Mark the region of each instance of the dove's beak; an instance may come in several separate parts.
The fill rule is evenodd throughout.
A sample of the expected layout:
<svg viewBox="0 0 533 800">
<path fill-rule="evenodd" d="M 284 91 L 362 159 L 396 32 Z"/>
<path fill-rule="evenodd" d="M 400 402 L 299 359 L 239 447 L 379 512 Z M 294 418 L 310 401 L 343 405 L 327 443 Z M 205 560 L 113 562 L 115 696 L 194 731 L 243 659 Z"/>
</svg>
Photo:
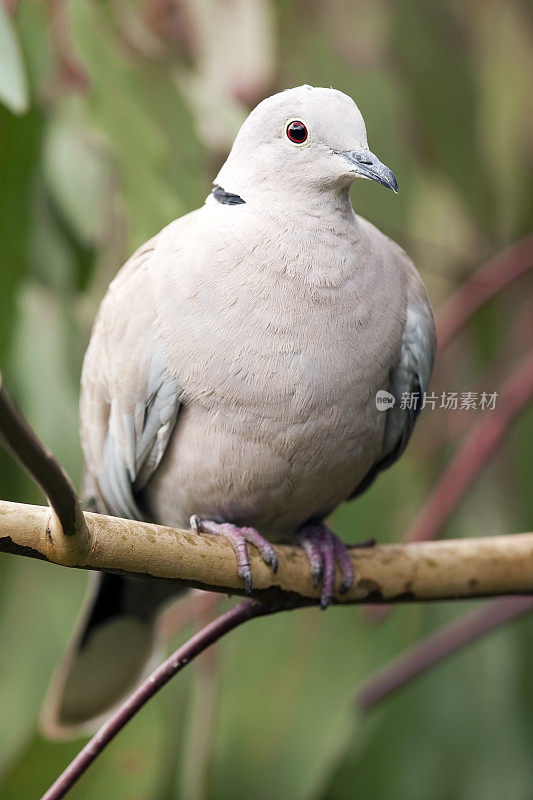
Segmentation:
<svg viewBox="0 0 533 800">
<path fill-rule="evenodd" d="M 351 171 L 360 177 L 375 181 L 385 187 L 393 190 L 393 192 L 398 193 L 398 186 L 396 178 L 392 171 L 385 165 L 369 150 L 361 149 L 350 151 L 344 151 L 339 154 L 346 158 L 352 167 Z"/>
</svg>

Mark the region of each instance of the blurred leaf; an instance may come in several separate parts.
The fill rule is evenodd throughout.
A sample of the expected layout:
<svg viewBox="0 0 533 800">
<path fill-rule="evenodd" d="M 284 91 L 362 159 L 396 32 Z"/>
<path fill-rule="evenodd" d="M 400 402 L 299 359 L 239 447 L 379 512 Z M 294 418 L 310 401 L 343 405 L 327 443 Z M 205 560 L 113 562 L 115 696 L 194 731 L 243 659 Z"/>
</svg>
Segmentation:
<svg viewBox="0 0 533 800">
<path fill-rule="evenodd" d="M 190 146 L 194 139 L 190 116 L 170 79 L 159 70 L 155 71 L 121 55 L 112 36 L 112 30 L 102 8 L 84 0 L 77 0 L 73 5 L 74 32 L 79 49 L 91 77 L 92 119 L 105 135 L 116 160 L 130 228 L 131 248 L 136 247 L 186 210 L 184 198 L 190 174 L 194 168 L 197 187 L 202 176 L 196 150 Z M 185 172 L 186 184 L 182 186 L 181 171 Z M 183 170 L 177 171 L 177 165 L 181 165 Z"/>
<path fill-rule="evenodd" d="M 156 779 L 156 771 L 162 736 L 159 703 L 151 703 L 144 709 L 141 715 L 133 719 L 114 741 L 107 748 L 69 793 L 71 800 L 91 800 L 95 798 L 106 798 L 112 796 L 114 800 L 145 800 L 152 797 Z M 13 800 L 26 800 L 39 797 L 59 775 L 84 744 L 83 740 L 56 743 L 47 741 L 39 736 L 33 736 L 10 767 L 0 788 L 3 797 Z"/>
<path fill-rule="evenodd" d="M 517 512 L 518 512 L 517 529 L 522 531 L 533 530 L 533 494 L 530 490 L 531 453 L 533 452 L 533 405 L 524 415 L 519 418 L 513 431 L 514 451 L 514 468 L 512 476 L 515 497 L 515 501 L 518 505 Z"/>
<path fill-rule="evenodd" d="M 419 267 L 433 257 L 429 266 L 431 270 L 445 275 L 447 264 L 455 260 L 461 265 L 474 262 L 484 247 L 485 242 L 470 208 L 459 193 L 455 192 L 449 182 L 433 172 L 419 171 L 414 177 L 411 185 L 410 208 L 410 230 L 413 241 L 410 250 L 410 255 Z"/>
<path fill-rule="evenodd" d="M 528 752 L 533 730 L 531 715 L 520 706 L 517 679 L 517 667 L 521 660 L 521 649 L 516 630 L 531 631 L 532 620 L 528 618 L 500 631 L 444 663 L 371 712 L 361 722 L 363 730 L 369 730 L 366 739 L 354 738 L 328 789 L 320 796 L 325 800 L 350 800 L 355 796 L 370 796 L 375 800 L 388 800 L 392 797 L 406 798 L 423 797 L 427 800 L 521 800 L 528 797 L 533 773 Z M 464 609 L 464 604 L 435 606 L 430 616 L 434 626 Z M 528 676 L 529 692 L 533 686 L 530 672 Z"/>
<path fill-rule="evenodd" d="M 0 3 L 0 99 L 13 113 L 22 114 L 27 110 L 29 102 L 27 82 L 17 35 L 15 28 L 2 3 Z"/>
<path fill-rule="evenodd" d="M 30 87 L 30 94 L 38 99 L 42 93 L 43 81 L 52 73 L 55 60 L 54 54 L 51 52 L 49 32 L 49 8 L 46 3 L 21 2 L 17 4 L 16 17 L 20 43 L 23 53 L 28 80 Z"/>
<path fill-rule="evenodd" d="M 180 69 L 176 74 L 177 84 L 186 95 L 195 113 L 203 142 L 211 151 L 222 153 L 229 150 L 238 129 L 246 117 L 249 105 L 254 105 L 268 93 L 274 79 L 276 66 L 275 60 L 276 44 L 272 6 L 269 0 L 250 0 L 221 3 L 215 0 L 199 3 L 190 3 L 187 7 L 188 21 L 194 31 L 197 56 L 193 71 Z"/>
<path fill-rule="evenodd" d="M 237 132 L 247 116 L 246 109 L 238 100 L 232 97 L 227 97 L 200 77 L 183 69 L 175 72 L 174 78 L 177 88 L 186 97 L 198 120 L 198 126 L 202 139 L 213 151 L 224 153 L 230 150 Z"/>
<path fill-rule="evenodd" d="M 420 158 L 439 167 L 445 177 L 456 184 L 474 215 L 483 226 L 486 234 L 491 237 L 494 214 L 494 197 L 479 149 L 476 82 L 468 56 L 470 45 L 465 16 L 458 20 L 449 4 L 429 4 L 421 0 L 402 0 L 394 5 L 395 34 L 394 43 L 401 69 L 405 76 L 405 86 L 416 113 L 416 119 L 412 120 L 410 134 L 414 137 Z"/>
<path fill-rule="evenodd" d="M 194 676 L 192 667 L 170 682 L 162 691 L 157 701 L 161 709 L 160 724 L 163 730 L 161 743 L 159 751 L 159 761 L 157 771 L 157 786 L 150 800 L 179 800 L 181 795 L 176 787 L 179 785 L 184 767 L 184 753 L 187 749 L 191 724 L 190 713 Z M 180 643 L 193 633 L 190 627 L 180 635 Z M 172 643 L 171 649 L 177 648 L 178 644 Z M 193 800 L 193 798 L 184 797 L 184 800 Z"/>
<path fill-rule="evenodd" d="M 65 570 L 39 561 L 1 555 L 10 573 L 10 590 L 0 608 L 0 704 L 0 775 L 5 772 L 10 761 L 24 744 L 25 737 L 33 737 L 40 708 L 51 672 L 64 647 L 68 633 L 78 612 L 84 591 L 86 576 L 74 570 Z M 4 791 L 0 780 L 0 797 L 11 798 L 10 794 Z M 26 796 L 39 796 L 37 791 Z"/>
<path fill-rule="evenodd" d="M 11 330 L 14 314 L 14 298 L 17 287 L 24 278 L 27 268 L 29 231 L 31 227 L 31 195 L 35 169 L 39 151 L 41 128 L 41 117 L 37 112 L 32 110 L 22 118 L 13 116 L 8 110 L 0 105 L 0 366 L 3 362 L 6 344 Z"/>
<path fill-rule="evenodd" d="M 497 199 L 497 216 L 495 221 L 501 243 L 505 243 L 530 232 L 533 206 L 533 192 L 530 178 L 532 163 L 530 143 L 533 132 L 530 92 L 530 82 L 523 77 L 533 75 L 533 52 L 531 46 L 531 27 L 524 8 L 511 0 L 503 4 L 487 5 L 483 13 L 476 18 L 477 47 L 472 51 L 479 65 L 480 144 L 487 156 L 490 177 Z"/>
<path fill-rule="evenodd" d="M 252 623 L 222 645 L 223 663 L 219 716 L 216 737 L 210 797 L 222 800 L 237 797 L 269 798 L 299 800 L 313 797 L 326 778 L 352 734 L 354 719 L 350 702 L 356 684 L 368 668 L 367 631 L 362 629 L 355 609 L 329 609 L 326 615 L 314 609 L 286 614 Z"/>
<path fill-rule="evenodd" d="M 57 457 L 75 482 L 79 484 L 81 477 L 81 452 L 78 433 L 78 376 L 67 369 L 69 362 L 67 355 L 71 343 L 72 333 L 65 309 L 50 291 L 29 285 L 20 300 L 20 317 L 14 334 L 11 355 L 12 391 L 25 414 L 38 434 Z M 81 352 L 78 348 L 78 360 L 81 365 Z"/>
<path fill-rule="evenodd" d="M 44 171 L 47 183 L 57 204 L 76 233 L 87 246 L 102 243 L 109 220 L 109 197 L 111 181 L 110 169 L 104 149 L 104 143 L 89 129 L 79 106 L 70 104 L 51 120 L 46 130 L 43 157 Z"/>
<path fill-rule="evenodd" d="M 30 233 L 30 275 L 60 295 L 73 291 L 76 268 L 74 257 L 68 242 L 60 229 L 50 204 L 46 189 L 42 181 L 38 181 L 33 194 L 32 213 L 33 223 Z"/>
</svg>

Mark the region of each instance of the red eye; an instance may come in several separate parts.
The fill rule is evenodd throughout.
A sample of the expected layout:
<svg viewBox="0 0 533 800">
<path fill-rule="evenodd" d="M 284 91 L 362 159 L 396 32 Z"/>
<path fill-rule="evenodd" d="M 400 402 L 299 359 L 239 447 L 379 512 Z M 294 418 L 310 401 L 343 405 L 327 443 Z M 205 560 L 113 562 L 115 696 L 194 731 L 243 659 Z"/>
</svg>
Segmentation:
<svg viewBox="0 0 533 800">
<path fill-rule="evenodd" d="M 307 129 L 305 125 L 302 121 L 296 120 L 292 120 L 287 126 L 286 130 L 286 134 L 290 141 L 296 144 L 301 144 L 305 142 L 308 137 L 308 133 Z"/>
</svg>

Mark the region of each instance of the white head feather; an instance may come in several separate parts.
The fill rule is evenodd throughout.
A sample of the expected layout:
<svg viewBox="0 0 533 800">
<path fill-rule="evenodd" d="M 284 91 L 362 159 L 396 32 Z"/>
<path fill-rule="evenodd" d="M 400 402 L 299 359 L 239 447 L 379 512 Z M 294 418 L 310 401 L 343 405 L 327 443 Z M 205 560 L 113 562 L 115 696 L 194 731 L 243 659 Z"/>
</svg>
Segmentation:
<svg viewBox="0 0 533 800">
<path fill-rule="evenodd" d="M 371 178 L 397 191 L 394 175 L 369 151 L 364 120 L 355 102 L 340 91 L 330 88 L 319 88 L 303 85 L 272 96 L 264 100 L 253 110 L 240 128 L 228 158 L 214 182 L 226 191 L 239 195 L 247 202 L 260 194 L 296 190 L 299 186 L 307 192 L 315 190 L 321 192 L 333 189 L 347 189 L 356 177 Z M 294 120 L 302 121 L 307 130 L 307 139 L 301 143 L 292 142 L 287 134 L 287 126 Z"/>
</svg>

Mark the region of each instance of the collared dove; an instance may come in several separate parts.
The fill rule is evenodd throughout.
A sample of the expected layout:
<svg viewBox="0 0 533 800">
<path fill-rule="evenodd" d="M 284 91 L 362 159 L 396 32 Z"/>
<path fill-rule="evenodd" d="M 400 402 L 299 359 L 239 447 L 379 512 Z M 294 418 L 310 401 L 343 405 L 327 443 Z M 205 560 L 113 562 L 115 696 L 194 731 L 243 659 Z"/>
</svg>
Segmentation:
<svg viewBox="0 0 533 800">
<path fill-rule="evenodd" d="M 322 581 L 322 607 L 332 602 L 336 561 L 340 569 L 339 592 L 348 589 L 355 577 L 343 543 L 322 522 L 342 502 L 359 494 L 404 452 L 420 407 L 406 408 L 399 401 L 404 391 L 420 396 L 428 386 L 435 350 L 434 318 L 421 279 L 405 252 L 352 209 L 348 190 L 358 176 L 398 191 L 394 174 L 369 151 L 364 120 L 353 100 L 335 89 L 301 86 L 264 99 L 245 121 L 203 207 L 171 223 L 133 255 L 113 281 L 98 313 L 82 370 L 81 431 L 88 476 L 99 511 L 123 517 L 146 518 L 178 528 L 192 524 L 197 530 L 227 537 L 235 549 L 239 574 L 249 591 L 252 585 L 247 546 L 254 546 L 275 572 L 277 561 L 271 542 L 300 542 L 307 553 L 315 582 Z M 168 584 L 100 575 L 69 652 L 57 673 L 45 709 L 45 729 L 56 734 L 80 730 L 105 713 L 137 682 L 153 650 L 155 613 L 168 594 Z M 384 412 L 376 406 L 377 392 L 389 392 L 393 400 Z"/>
</svg>

